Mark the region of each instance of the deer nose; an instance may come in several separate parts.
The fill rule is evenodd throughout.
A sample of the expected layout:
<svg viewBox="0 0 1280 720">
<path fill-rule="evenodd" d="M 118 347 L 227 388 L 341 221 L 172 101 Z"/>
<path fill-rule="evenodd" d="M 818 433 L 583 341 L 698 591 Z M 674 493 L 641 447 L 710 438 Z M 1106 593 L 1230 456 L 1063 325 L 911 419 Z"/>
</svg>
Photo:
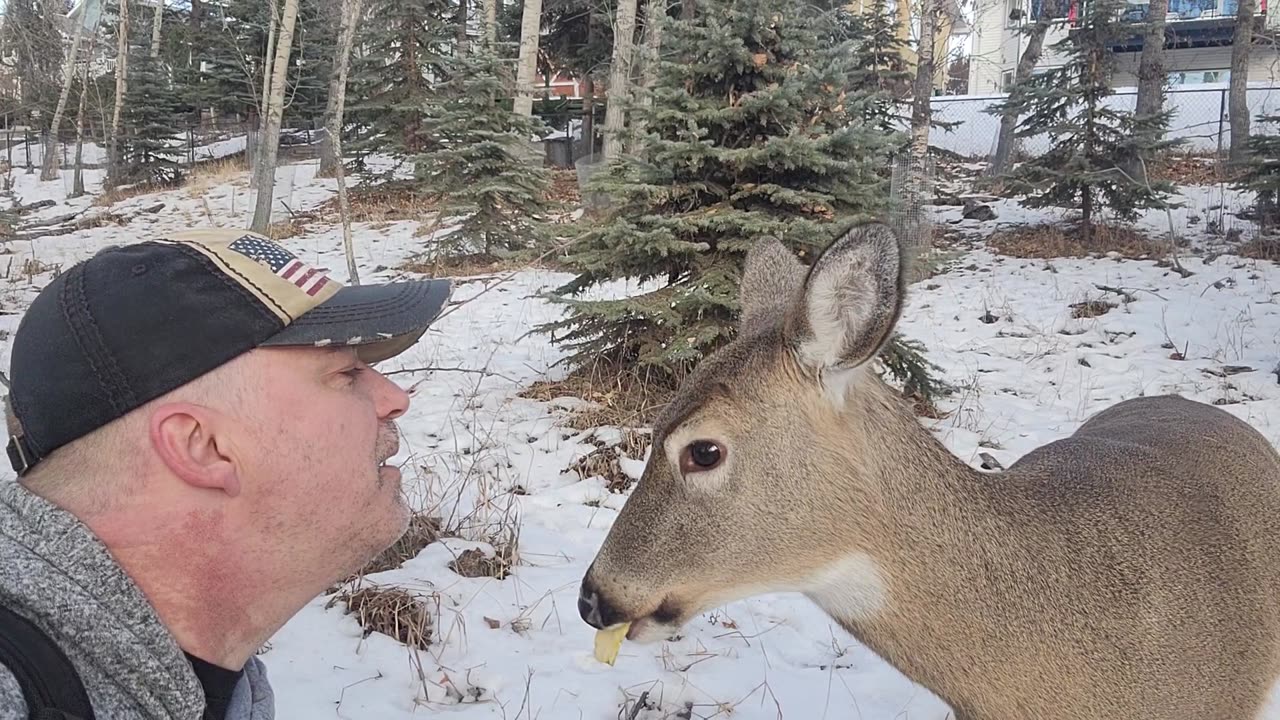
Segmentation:
<svg viewBox="0 0 1280 720">
<path fill-rule="evenodd" d="M 583 580 L 580 590 L 578 601 L 579 614 L 586 623 L 595 628 L 600 629 L 611 627 L 621 621 L 621 617 L 619 613 L 596 588 L 589 575 Z"/>
</svg>

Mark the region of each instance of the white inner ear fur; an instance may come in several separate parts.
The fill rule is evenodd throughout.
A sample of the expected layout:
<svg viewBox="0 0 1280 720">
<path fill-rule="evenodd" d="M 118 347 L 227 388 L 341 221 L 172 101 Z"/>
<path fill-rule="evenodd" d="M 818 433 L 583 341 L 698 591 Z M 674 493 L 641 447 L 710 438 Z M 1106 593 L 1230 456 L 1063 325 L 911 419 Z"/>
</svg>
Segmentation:
<svg viewBox="0 0 1280 720">
<path fill-rule="evenodd" d="M 696 416 L 682 423 L 671 431 L 664 440 L 663 447 L 674 476 L 681 479 L 689 489 L 699 492 L 713 492 L 719 490 L 728 482 L 735 459 L 735 451 L 729 446 L 727 434 L 723 428 L 709 422 L 699 422 Z M 713 442 L 720 448 L 722 455 L 722 462 L 713 469 L 684 474 L 681 470 L 680 463 L 682 453 L 685 447 L 696 441 L 706 441 Z"/>
<path fill-rule="evenodd" d="M 800 345 L 801 358 L 813 367 L 820 369 L 839 367 L 858 333 L 862 331 L 870 320 L 879 300 L 870 277 L 869 258 L 860 254 L 838 268 L 831 268 L 815 274 L 810 280 L 805 299 L 807 315 L 812 335 Z"/>
</svg>

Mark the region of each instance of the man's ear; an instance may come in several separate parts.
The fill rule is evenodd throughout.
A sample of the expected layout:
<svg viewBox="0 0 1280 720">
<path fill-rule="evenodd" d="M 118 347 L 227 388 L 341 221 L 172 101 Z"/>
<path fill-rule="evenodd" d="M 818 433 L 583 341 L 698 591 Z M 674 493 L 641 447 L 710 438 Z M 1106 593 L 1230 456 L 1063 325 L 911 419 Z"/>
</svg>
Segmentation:
<svg viewBox="0 0 1280 720">
<path fill-rule="evenodd" d="M 801 361 L 816 371 L 845 370 L 859 366 L 874 357 L 889 338 L 900 314 L 905 292 L 902 249 L 893 231 L 884 224 L 870 223 L 855 226 L 830 245 L 812 266 L 801 293 L 797 296 L 788 313 L 787 334 L 790 344 L 798 350 Z"/>
<path fill-rule="evenodd" d="M 233 498 L 240 493 L 240 479 L 236 462 L 229 453 L 227 439 L 223 434 L 222 416 L 209 408 L 190 403 L 165 403 L 151 411 L 149 419 L 149 437 L 152 448 L 159 458 L 174 475 L 193 487 L 221 490 Z"/>
</svg>

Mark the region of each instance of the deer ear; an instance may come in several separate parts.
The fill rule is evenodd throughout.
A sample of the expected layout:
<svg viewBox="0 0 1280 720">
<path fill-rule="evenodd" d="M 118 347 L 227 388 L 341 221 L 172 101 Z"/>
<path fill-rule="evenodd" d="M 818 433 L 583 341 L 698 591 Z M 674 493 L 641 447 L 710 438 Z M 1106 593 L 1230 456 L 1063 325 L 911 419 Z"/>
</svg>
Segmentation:
<svg viewBox="0 0 1280 720">
<path fill-rule="evenodd" d="M 766 237 L 757 241 L 747 253 L 740 289 L 741 325 L 741 334 L 751 334 L 783 320 L 797 293 L 804 282 L 806 268 L 777 238 Z"/>
<path fill-rule="evenodd" d="M 853 227 L 830 245 L 814 263 L 804 283 L 804 289 L 792 304 L 788 317 L 787 334 L 791 345 L 796 348 L 802 361 L 816 370 L 843 370 L 859 366 L 874 357 L 889 338 L 901 311 L 905 289 L 901 246 L 893 231 L 886 224 L 870 223 Z"/>
</svg>

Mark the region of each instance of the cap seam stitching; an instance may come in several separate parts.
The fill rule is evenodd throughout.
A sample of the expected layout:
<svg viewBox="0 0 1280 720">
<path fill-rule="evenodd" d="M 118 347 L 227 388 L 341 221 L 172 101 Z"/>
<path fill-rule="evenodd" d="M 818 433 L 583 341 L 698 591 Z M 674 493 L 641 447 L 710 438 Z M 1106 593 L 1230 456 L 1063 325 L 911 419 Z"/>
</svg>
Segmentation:
<svg viewBox="0 0 1280 720">
<path fill-rule="evenodd" d="M 115 359 L 107 347 L 88 303 L 84 286 L 87 267 L 83 266 L 63 287 L 61 309 L 78 347 L 84 353 L 92 368 L 101 388 L 105 393 L 114 413 L 120 413 L 135 403 L 134 394 Z M 83 311 L 83 318 L 77 318 L 75 313 L 70 312 L 71 301 Z"/>
<path fill-rule="evenodd" d="M 233 273 L 246 284 L 254 288 L 286 317 L 291 318 L 287 325 L 297 319 L 278 303 L 274 299 L 271 295 L 255 282 L 228 264 L 225 271 L 204 254 L 178 243 L 174 246 L 196 260 L 209 270 L 220 280 L 243 296 L 251 300 L 260 313 L 272 320 L 279 322 L 280 318 L 263 307 L 262 299 L 247 290 L 244 286 L 228 277 L 227 272 Z M 198 241 L 192 240 L 184 240 L 184 242 L 200 247 L 211 253 L 215 252 L 206 245 Z"/>
</svg>

